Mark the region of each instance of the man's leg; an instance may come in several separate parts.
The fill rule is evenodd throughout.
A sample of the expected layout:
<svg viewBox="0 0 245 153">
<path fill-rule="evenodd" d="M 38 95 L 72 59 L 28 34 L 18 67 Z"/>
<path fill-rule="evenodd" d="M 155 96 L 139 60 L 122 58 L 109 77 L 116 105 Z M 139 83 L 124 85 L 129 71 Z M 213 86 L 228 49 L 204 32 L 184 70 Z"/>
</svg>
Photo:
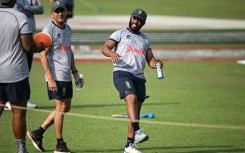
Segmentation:
<svg viewBox="0 0 245 153">
<path fill-rule="evenodd" d="M 55 110 L 51 112 L 40 127 L 37 129 L 33 131 L 29 131 L 28 130 L 27 135 L 31 141 L 34 147 L 38 150 L 42 152 L 46 151 L 45 150 L 42 145 L 42 140 L 44 132 L 52 125 L 54 124 L 54 117 L 56 112 Z"/>
<path fill-rule="evenodd" d="M 13 114 L 12 121 L 12 128 L 17 144 L 18 148 L 18 152 L 20 152 L 27 153 L 26 146 L 25 147 L 26 130 L 26 107 L 27 101 L 21 101 L 20 103 L 16 104 L 11 104 L 11 109 Z"/>
<path fill-rule="evenodd" d="M 4 101 L 0 101 L 0 118 L 1 116 L 3 111 L 5 107 L 5 102 Z"/>
<path fill-rule="evenodd" d="M 12 108 L 13 115 L 12 120 L 12 128 L 16 139 L 24 139 L 26 136 L 26 107 L 27 101 L 21 101 L 21 103 L 17 104 L 11 104 Z"/>
<path fill-rule="evenodd" d="M 54 120 L 54 124 L 56 133 L 57 143 L 56 148 L 54 152 L 69 152 L 69 149 L 67 147 L 65 142 L 64 142 L 62 133 L 63 129 L 64 117 L 65 113 L 69 112 L 70 110 L 71 103 L 71 99 L 68 99 L 64 100 L 55 100 L 56 106 Z"/>
</svg>

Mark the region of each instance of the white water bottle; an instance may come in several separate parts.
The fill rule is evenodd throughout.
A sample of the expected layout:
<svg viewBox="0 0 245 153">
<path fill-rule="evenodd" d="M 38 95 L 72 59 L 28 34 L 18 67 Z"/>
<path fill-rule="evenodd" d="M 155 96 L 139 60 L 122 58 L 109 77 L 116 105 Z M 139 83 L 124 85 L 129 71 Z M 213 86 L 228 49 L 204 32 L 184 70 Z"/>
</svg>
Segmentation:
<svg viewBox="0 0 245 153">
<path fill-rule="evenodd" d="M 160 62 L 156 62 L 155 65 L 157 71 L 157 75 L 158 79 L 163 79 L 164 78 L 162 68 L 161 70 L 161 66 Z"/>
<path fill-rule="evenodd" d="M 75 87 L 76 91 L 80 91 L 81 89 L 81 88 L 83 81 L 83 74 L 80 74 L 79 77 L 79 79 L 76 83 L 76 89 Z"/>
</svg>

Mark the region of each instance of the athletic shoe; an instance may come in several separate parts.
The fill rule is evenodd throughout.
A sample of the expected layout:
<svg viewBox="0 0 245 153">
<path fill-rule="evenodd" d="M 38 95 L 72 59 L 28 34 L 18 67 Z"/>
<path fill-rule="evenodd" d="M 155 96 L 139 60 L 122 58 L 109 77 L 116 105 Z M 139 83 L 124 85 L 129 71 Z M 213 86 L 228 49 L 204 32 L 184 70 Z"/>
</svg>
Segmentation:
<svg viewBox="0 0 245 153">
<path fill-rule="evenodd" d="M 148 140 L 149 138 L 149 136 L 143 133 L 141 129 L 140 129 L 136 131 L 135 134 L 135 139 L 134 143 L 137 144 L 137 143 L 141 143 Z"/>
<path fill-rule="evenodd" d="M 17 153 L 28 153 L 28 152 L 25 146 L 25 142 L 19 141 L 17 141 L 18 149 Z"/>
<path fill-rule="evenodd" d="M 55 149 L 54 153 L 70 153 L 70 151 L 67 147 L 65 142 L 61 142 L 56 145 L 56 149 Z"/>
<path fill-rule="evenodd" d="M 28 137 L 31 141 L 33 145 L 38 151 L 43 152 L 44 152 L 44 148 L 42 146 L 42 140 L 43 136 L 39 136 L 34 134 L 34 132 L 31 132 L 27 131 L 27 135 Z"/>
<path fill-rule="evenodd" d="M 6 102 L 5 107 L 4 105 L 4 110 L 11 110 L 11 107 L 10 102 Z"/>
<path fill-rule="evenodd" d="M 124 153 L 142 153 L 137 149 L 136 149 L 135 145 L 131 143 L 130 143 L 128 147 L 125 146 Z"/>
<path fill-rule="evenodd" d="M 29 99 L 27 102 L 27 108 L 37 108 L 39 107 L 35 104 L 31 103 L 31 101 Z"/>
</svg>

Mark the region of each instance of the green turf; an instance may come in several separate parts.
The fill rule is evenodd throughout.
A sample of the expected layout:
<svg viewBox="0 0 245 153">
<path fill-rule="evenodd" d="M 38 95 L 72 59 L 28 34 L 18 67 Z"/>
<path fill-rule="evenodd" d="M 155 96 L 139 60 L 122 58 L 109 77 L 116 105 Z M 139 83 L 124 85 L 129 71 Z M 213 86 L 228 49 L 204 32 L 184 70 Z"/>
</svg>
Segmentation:
<svg viewBox="0 0 245 153">
<path fill-rule="evenodd" d="M 121 0 L 123 1 L 115 0 L 74 0 L 75 2 L 74 14 L 77 15 L 128 15 L 136 8 L 142 8 L 146 10 L 149 15 L 167 15 L 180 16 L 201 17 L 216 18 L 239 19 L 245 19 L 245 10 L 244 8 L 245 4 L 245 0 Z M 42 0 L 45 7 L 45 15 L 49 14 L 50 10 L 49 5 L 48 7 L 49 0 Z"/>
<path fill-rule="evenodd" d="M 164 70 L 165 80 L 158 80 L 155 71 L 147 67 L 145 73 L 147 80 L 147 95 L 151 96 L 146 101 L 142 109 L 142 113 L 155 112 L 156 119 L 142 119 L 142 126 L 144 132 L 150 135 L 149 141 L 139 145 L 141 151 L 145 153 L 218 153 L 224 152 L 237 153 L 245 152 L 245 93 L 245 66 L 230 62 L 166 62 Z M 76 153 L 116 153 L 123 152 L 123 146 L 126 140 L 126 121 L 109 120 L 112 114 L 126 114 L 124 102 L 118 98 L 118 94 L 112 82 L 112 65 L 109 63 L 77 63 L 78 70 L 83 73 L 86 82 L 84 88 L 79 92 L 74 92 L 71 112 L 65 117 L 64 132 L 64 138 L 67 142 L 70 149 Z M 46 88 L 43 71 L 40 63 L 34 61 L 30 80 L 32 92 L 31 97 L 32 101 L 40 106 L 40 110 L 51 111 L 55 103 L 48 101 Z M 11 111 L 5 111 L 0 119 L 0 144 L 1 152 L 7 153 L 16 151 L 14 139 L 11 129 Z M 28 111 L 27 116 L 27 129 L 32 130 L 40 126 L 42 122 L 48 114 L 46 112 Z M 45 134 L 43 144 L 48 153 L 52 153 L 56 143 L 53 125 Z M 27 144 L 29 152 L 33 153 L 37 152 L 28 139 Z"/>
</svg>

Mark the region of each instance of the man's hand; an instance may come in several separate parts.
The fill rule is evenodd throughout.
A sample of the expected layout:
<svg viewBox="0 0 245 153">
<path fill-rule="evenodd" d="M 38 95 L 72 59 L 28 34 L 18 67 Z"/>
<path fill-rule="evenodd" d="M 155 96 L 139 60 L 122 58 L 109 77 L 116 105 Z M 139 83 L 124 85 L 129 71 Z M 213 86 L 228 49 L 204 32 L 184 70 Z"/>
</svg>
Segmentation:
<svg viewBox="0 0 245 153">
<path fill-rule="evenodd" d="M 111 55 L 111 61 L 114 62 L 120 59 L 121 56 L 119 54 L 112 52 Z"/>
<path fill-rule="evenodd" d="M 45 43 L 41 42 L 37 45 L 37 48 L 38 52 L 41 52 L 45 50 L 44 44 Z"/>
</svg>

